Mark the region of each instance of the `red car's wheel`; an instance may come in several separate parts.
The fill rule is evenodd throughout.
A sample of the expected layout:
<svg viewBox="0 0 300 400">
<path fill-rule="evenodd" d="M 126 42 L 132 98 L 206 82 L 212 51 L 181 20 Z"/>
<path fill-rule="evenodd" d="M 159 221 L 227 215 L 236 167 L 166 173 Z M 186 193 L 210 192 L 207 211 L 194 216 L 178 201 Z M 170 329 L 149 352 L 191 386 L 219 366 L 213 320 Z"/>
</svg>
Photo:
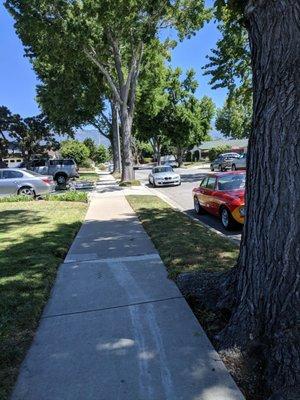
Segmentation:
<svg viewBox="0 0 300 400">
<path fill-rule="evenodd" d="M 194 200 L 194 209 L 197 214 L 201 214 L 203 213 L 203 209 L 200 204 L 198 199 L 195 195 Z"/>
<path fill-rule="evenodd" d="M 223 226 L 226 230 L 230 230 L 236 227 L 237 224 L 236 223 L 230 212 L 226 207 L 222 207 L 220 211 L 220 215 L 222 224 Z"/>
</svg>

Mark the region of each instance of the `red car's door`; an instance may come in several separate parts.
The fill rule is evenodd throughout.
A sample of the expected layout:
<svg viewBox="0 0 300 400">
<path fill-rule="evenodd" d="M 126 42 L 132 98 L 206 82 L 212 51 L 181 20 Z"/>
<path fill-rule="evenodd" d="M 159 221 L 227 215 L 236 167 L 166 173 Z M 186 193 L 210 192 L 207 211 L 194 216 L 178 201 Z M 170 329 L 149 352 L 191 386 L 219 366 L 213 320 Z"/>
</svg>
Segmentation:
<svg viewBox="0 0 300 400">
<path fill-rule="evenodd" d="M 200 184 L 198 189 L 197 190 L 197 194 L 198 200 L 202 208 L 207 209 L 207 205 L 206 186 L 208 178 L 204 178 Z"/>
<path fill-rule="evenodd" d="M 216 186 L 216 177 L 209 177 L 206 184 L 205 193 L 207 208 L 206 208 L 210 213 L 215 214 L 217 209 L 214 194 Z"/>
</svg>

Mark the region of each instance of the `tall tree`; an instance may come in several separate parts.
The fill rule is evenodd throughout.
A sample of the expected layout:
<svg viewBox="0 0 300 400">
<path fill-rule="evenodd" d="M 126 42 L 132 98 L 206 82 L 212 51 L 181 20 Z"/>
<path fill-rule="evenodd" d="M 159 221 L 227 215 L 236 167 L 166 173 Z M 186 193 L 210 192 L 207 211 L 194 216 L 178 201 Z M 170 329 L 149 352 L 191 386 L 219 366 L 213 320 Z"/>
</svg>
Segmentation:
<svg viewBox="0 0 300 400">
<path fill-rule="evenodd" d="M 5 106 L 0 106 L 0 160 L 5 157 L 7 156 L 8 146 L 9 143 L 7 135 L 10 128 L 10 126 L 13 120 L 13 117 L 9 109 Z"/>
<path fill-rule="evenodd" d="M 204 7 L 204 0 L 189 0 L 165 1 L 155 0 L 149 3 L 142 0 L 88 0 L 84 1 L 76 0 L 71 2 L 67 0 L 38 0 L 34 1 L 6 0 L 5 4 L 16 20 L 16 29 L 27 49 L 27 54 L 33 58 L 36 71 L 38 72 L 39 64 L 52 62 L 59 59 L 74 63 L 78 57 L 87 57 L 98 69 L 100 74 L 104 76 L 119 109 L 122 126 L 123 154 L 123 165 L 122 176 L 123 180 L 134 179 L 131 146 L 131 135 L 138 78 L 141 65 L 143 61 L 143 50 L 158 34 L 162 27 L 173 26 L 178 29 L 181 37 L 188 36 L 197 30 L 207 20 L 209 13 Z"/>
<path fill-rule="evenodd" d="M 250 134 L 251 130 L 252 118 L 252 97 L 251 92 L 248 92 L 247 95 L 242 91 L 241 93 L 239 88 L 231 92 L 231 94 L 227 98 L 224 105 L 221 109 L 218 109 L 215 124 L 216 129 L 222 133 L 225 137 L 236 138 L 234 139 L 248 138 Z"/>
<path fill-rule="evenodd" d="M 299 294 L 300 234 L 300 182 L 299 175 L 300 153 L 300 76 L 299 72 L 300 58 L 300 5 L 298 0 L 257 0 L 229 1 L 217 0 L 217 17 L 223 12 L 230 12 L 234 24 L 240 23 L 247 30 L 250 43 L 253 87 L 253 127 L 250 135 L 248 151 L 248 167 L 246 187 L 246 219 L 237 266 L 231 275 L 234 302 L 230 304 L 231 316 L 229 323 L 220 336 L 224 348 L 240 348 L 245 353 L 254 351 L 263 358 L 265 367 L 264 376 L 273 394 L 272 399 L 295 399 L 300 397 Z"/>
</svg>

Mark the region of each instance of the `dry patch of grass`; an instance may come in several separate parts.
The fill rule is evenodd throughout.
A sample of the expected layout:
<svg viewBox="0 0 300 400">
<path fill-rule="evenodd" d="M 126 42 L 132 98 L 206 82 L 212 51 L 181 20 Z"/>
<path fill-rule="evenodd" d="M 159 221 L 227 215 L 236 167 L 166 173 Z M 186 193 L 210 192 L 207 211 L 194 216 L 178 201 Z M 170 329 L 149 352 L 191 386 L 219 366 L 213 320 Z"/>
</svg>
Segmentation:
<svg viewBox="0 0 300 400">
<path fill-rule="evenodd" d="M 161 256 L 168 270 L 171 277 L 175 277 L 181 272 L 204 271 L 221 272 L 231 268 L 234 264 L 238 254 L 238 249 L 232 242 L 220 236 L 204 227 L 191 219 L 179 211 L 175 210 L 162 200 L 155 196 L 139 196 L 129 195 L 127 199 L 139 218 Z"/>
<path fill-rule="evenodd" d="M 56 274 L 57 268 L 64 258 L 81 224 L 87 209 L 87 205 L 83 203 L 72 203 L 72 208 L 68 202 L 53 202 L 44 201 L 36 202 L 0 203 L 0 366 L 0 379 L 1 383 L 0 394 L 1 399 L 7 399 L 17 376 L 19 367 L 31 342 L 38 324 L 41 313 L 49 295 Z"/>
</svg>

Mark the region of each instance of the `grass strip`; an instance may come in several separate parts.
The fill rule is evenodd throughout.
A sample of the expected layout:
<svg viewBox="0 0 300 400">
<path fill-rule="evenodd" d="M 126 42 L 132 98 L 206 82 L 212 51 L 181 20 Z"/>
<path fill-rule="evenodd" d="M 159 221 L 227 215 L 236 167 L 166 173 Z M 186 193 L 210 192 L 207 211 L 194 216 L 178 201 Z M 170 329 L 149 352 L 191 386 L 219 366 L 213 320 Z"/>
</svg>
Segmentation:
<svg viewBox="0 0 300 400">
<path fill-rule="evenodd" d="M 230 241 L 225 238 L 220 236 L 192 220 L 180 211 L 175 210 L 165 202 L 156 196 L 146 196 L 130 195 L 126 198 L 142 223 L 146 231 L 152 240 L 168 270 L 170 278 L 175 278 L 179 274 L 184 272 L 201 271 L 221 272 L 231 268 L 234 264 L 238 254 L 238 248 Z"/>
<path fill-rule="evenodd" d="M 81 203 L 73 203 L 71 208 L 69 203 L 65 202 L 32 201 L 30 202 L 0 203 L 0 366 L 0 399 L 7 399 L 17 376 L 19 367 L 33 338 L 43 308 L 48 299 L 51 288 L 56 275 L 57 268 L 64 258 L 81 224 L 87 209 L 87 204 Z"/>
</svg>

